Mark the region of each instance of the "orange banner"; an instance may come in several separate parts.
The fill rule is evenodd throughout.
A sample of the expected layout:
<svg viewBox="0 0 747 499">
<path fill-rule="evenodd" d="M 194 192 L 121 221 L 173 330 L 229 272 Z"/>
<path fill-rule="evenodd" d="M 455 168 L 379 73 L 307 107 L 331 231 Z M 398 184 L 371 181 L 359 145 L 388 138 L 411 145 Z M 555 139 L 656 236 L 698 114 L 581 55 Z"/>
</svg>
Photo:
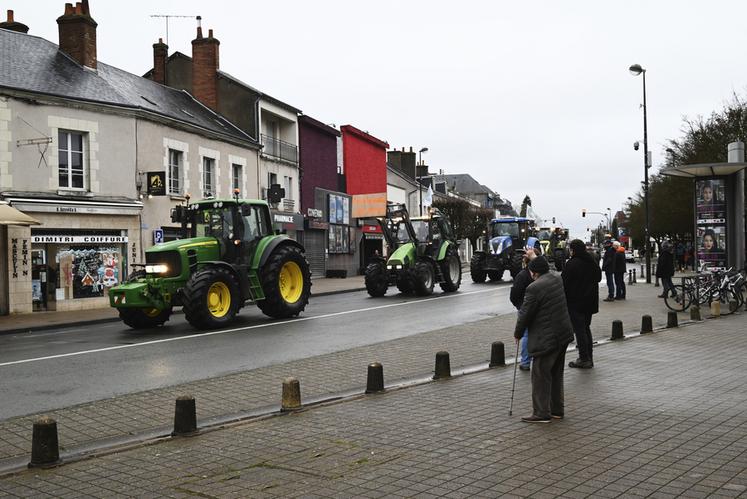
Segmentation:
<svg viewBox="0 0 747 499">
<path fill-rule="evenodd" d="M 352 218 L 372 218 L 386 215 L 386 211 L 387 193 L 382 193 L 353 195 L 352 206 Z"/>
</svg>

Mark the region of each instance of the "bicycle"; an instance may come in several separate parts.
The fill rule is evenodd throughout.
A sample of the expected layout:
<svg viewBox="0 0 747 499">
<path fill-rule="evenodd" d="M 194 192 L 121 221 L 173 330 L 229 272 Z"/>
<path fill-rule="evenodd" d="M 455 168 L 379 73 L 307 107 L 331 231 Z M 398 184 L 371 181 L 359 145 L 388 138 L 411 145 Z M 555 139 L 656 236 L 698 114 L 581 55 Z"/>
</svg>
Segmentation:
<svg viewBox="0 0 747 499">
<path fill-rule="evenodd" d="M 700 306 L 709 305 L 713 302 L 717 301 L 721 303 L 721 315 L 729 315 L 744 305 L 747 292 L 743 272 L 736 272 L 731 268 L 724 272 L 718 271 L 706 274 L 700 273 L 696 276 L 684 277 L 681 284 L 673 286 L 673 290 L 667 290 L 665 301 L 666 306 L 673 311 L 682 312 L 688 309 L 692 303 L 696 303 Z M 700 270 L 706 269 L 705 262 Z M 669 291 L 674 291 L 675 295 L 671 296 Z"/>
</svg>

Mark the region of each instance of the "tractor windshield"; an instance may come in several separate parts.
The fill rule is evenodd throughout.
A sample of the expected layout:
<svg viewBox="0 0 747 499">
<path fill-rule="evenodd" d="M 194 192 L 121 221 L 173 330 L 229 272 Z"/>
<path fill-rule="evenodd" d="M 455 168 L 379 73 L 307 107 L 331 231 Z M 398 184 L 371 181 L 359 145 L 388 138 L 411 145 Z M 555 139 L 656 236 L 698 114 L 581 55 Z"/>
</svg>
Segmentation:
<svg viewBox="0 0 747 499">
<path fill-rule="evenodd" d="M 389 233 L 393 239 L 393 243 L 403 243 L 410 242 L 410 236 L 407 229 L 407 223 L 402 220 L 387 220 L 387 229 Z"/>
<path fill-rule="evenodd" d="M 547 229 L 540 229 L 539 234 L 538 232 L 537 238 L 540 240 L 549 240 L 551 237 L 551 232 Z"/>
<path fill-rule="evenodd" d="M 234 237 L 233 220 L 233 211 L 231 207 L 224 207 L 220 208 L 212 208 L 196 211 L 192 231 L 194 237 L 214 237 L 218 239 L 229 239 Z"/>
<path fill-rule="evenodd" d="M 517 222 L 505 222 L 501 223 L 494 223 L 491 228 L 491 237 L 506 236 L 510 236 L 515 238 L 519 237 L 519 226 Z"/>
<path fill-rule="evenodd" d="M 412 220 L 412 224 L 415 235 L 418 241 L 429 241 L 429 222 L 426 220 Z"/>
</svg>

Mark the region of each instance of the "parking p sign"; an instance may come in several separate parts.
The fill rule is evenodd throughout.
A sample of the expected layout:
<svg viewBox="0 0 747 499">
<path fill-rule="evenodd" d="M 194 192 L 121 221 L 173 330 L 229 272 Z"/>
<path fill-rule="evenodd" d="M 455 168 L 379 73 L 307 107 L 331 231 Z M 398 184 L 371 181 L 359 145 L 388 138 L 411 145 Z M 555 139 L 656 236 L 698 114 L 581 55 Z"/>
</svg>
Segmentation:
<svg viewBox="0 0 747 499">
<path fill-rule="evenodd" d="M 164 234 L 163 229 L 154 229 L 153 232 L 153 240 L 154 244 L 159 244 L 163 242 L 164 242 Z"/>
</svg>

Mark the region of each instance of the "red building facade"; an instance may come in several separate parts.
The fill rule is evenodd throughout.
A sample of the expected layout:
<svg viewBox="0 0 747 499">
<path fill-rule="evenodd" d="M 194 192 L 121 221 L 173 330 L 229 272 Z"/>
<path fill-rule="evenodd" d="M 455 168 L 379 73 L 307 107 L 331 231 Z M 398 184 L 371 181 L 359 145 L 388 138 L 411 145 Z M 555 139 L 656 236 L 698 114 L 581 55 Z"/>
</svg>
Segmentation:
<svg viewBox="0 0 747 499">
<path fill-rule="evenodd" d="M 346 182 L 346 192 L 353 196 L 353 218 L 366 218 L 384 215 L 386 207 L 387 183 L 386 152 L 389 147 L 388 143 L 377 138 L 350 125 L 343 125 L 341 129 L 343 144 L 343 163 Z"/>
</svg>

